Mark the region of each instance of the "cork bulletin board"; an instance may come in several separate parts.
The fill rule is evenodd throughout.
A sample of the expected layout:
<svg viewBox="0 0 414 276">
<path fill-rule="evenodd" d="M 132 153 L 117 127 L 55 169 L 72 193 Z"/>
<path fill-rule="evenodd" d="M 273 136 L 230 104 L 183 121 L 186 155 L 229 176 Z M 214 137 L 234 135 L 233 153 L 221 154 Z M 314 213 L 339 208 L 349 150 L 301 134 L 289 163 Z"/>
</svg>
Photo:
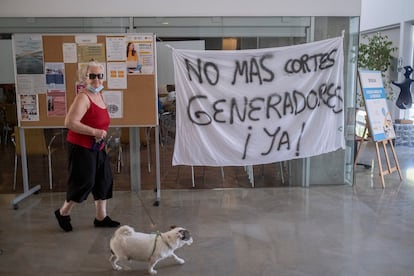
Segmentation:
<svg viewBox="0 0 414 276">
<path fill-rule="evenodd" d="M 16 92 L 19 126 L 26 128 L 36 127 L 53 128 L 59 128 L 64 127 L 64 117 L 76 95 L 80 60 L 66 61 L 64 45 L 71 45 L 77 47 L 78 51 L 74 56 L 79 58 L 79 45 L 87 45 L 88 43 L 99 46 L 103 53 L 97 61 L 105 65 L 107 77 L 111 61 L 125 67 L 124 85 L 120 88 L 114 88 L 108 87 L 108 77 L 104 82 L 104 92 L 110 94 L 111 90 L 121 95 L 119 104 L 122 111 L 121 115 L 111 118 L 111 126 L 130 127 L 154 126 L 158 124 L 156 81 L 155 50 L 155 36 L 151 34 L 89 34 L 75 35 L 32 34 L 19 36 L 32 38 L 42 49 L 36 49 L 40 54 L 21 49 L 31 48 L 30 41 L 23 46 L 19 46 L 14 35 L 13 40 L 13 50 L 15 62 Z M 32 66 L 37 58 L 39 66 L 49 64 L 59 64 L 63 69 L 64 88 L 63 107 L 59 106 L 60 111 L 53 114 L 50 110 L 48 95 L 49 91 L 46 82 L 42 85 L 42 80 L 46 79 L 46 66 L 36 72 L 20 70 L 18 66 Z M 127 41 L 133 37 L 143 55 L 145 71 L 137 73 L 128 73 L 126 56 L 110 61 L 107 54 L 108 50 L 107 45 L 109 38 L 119 38 L 119 48 L 124 47 L 117 52 L 125 54 Z M 32 105 L 32 115 L 27 119 L 22 112 L 27 112 L 23 105 L 31 106 L 24 101 L 25 94 L 30 94 L 30 99 L 36 99 Z M 93 38 L 93 43 L 82 41 L 82 37 Z M 147 40 L 140 44 L 139 39 L 143 37 Z M 32 56 L 29 63 L 27 56 Z"/>
</svg>

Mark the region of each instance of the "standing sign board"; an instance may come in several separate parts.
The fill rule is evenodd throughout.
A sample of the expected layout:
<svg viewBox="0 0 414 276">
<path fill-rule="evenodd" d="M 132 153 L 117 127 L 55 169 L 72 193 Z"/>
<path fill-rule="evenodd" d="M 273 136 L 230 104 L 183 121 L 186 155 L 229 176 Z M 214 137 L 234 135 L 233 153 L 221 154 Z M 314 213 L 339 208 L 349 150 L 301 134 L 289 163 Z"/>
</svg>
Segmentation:
<svg viewBox="0 0 414 276">
<path fill-rule="evenodd" d="M 359 73 L 361 84 L 363 94 L 367 113 L 372 133 L 371 133 L 374 141 L 380 141 L 388 139 L 395 139 L 395 134 L 391 117 L 387 104 L 386 99 L 386 92 L 383 86 L 381 72 L 377 71 L 360 70 Z"/>
<path fill-rule="evenodd" d="M 377 159 L 379 167 L 379 174 L 381 178 L 382 187 L 385 188 L 384 179 L 384 175 L 390 174 L 397 171 L 402 181 L 402 175 L 395 150 L 392 140 L 396 137 L 392 122 L 392 119 L 386 101 L 386 92 L 383 86 L 381 71 L 359 70 L 359 77 L 360 85 L 364 99 L 367 116 L 367 124 L 364 131 L 363 137 L 365 137 L 365 133 L 369 132 L 369 136 L 375 144 Z M 385 160 L 387 165 L 387 169 L 383 170 L 382 160 L 379 149 L 379 145 L 382 145 L 383 151 L 385 156 Z M 393 166 L 391 163 L 387 148 L 388 144 L 394 159 Z M 357 164 L 357 159 L 362 145 L 362 141 L 358 147 L 357 153 L 355 159 L 355 164 Z"/>
</svg>

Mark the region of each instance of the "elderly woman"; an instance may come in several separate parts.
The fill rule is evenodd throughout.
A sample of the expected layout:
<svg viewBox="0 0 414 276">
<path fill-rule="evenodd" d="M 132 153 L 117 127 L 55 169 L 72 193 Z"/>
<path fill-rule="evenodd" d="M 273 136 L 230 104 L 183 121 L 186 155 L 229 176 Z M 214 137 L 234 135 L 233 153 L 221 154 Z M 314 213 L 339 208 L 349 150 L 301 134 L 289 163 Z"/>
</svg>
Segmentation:
<svg viewBox="0 0 414 276">
<path fill-rule="evenodd" d="M 76 97 L 69 110 L 65 119 L 65 127 L 69 129 L 67 136 L 69 161 L 69 170 L 68 187 L 65 200 L 61 208 L 55 211 L 55 215 L 60 227 L 67 232 L 72 231 L 70 214 L 75 204 L 80 203 L 87 199 L 88 196 L 91 192 L 94 198 L 96 210 L 96 216 L 94 220 L 95 227 L 118 227 L 120 223 L 111 219 L 107 214 L 106 200 L 112 198 L 113 182 L 113 178 L 109 161 L 105 149 L 103 140 L 106 136 L 110 121 L 109 115 L 101 93 L 103 87 L 104 69 L 102 65 L 92 60 L 86 68 L 86 72 L 81 75 L 86 84 L 86 86 Z"/>
</svg>

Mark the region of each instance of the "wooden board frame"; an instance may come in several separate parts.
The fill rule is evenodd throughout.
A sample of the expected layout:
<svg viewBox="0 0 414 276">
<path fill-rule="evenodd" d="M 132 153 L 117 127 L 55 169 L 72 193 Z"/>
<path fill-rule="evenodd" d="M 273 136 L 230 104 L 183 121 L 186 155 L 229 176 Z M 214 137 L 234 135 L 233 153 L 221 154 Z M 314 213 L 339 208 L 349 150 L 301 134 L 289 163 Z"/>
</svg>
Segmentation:
<svg viewBox="0 0 414 276">
<path fill-rule="evenodd" d="M 136 127 L 153 126 L 158 125 L 158 105 L 155 70 L 156 66 L 154 65 L 154 74 L 141 74 L 127 75 L 127 89 L 113 89 L 123 91 L 123 118 L 111 118 L 111 127 L 122 126 Z M 75 43 L 76 34 L 72 35 L 60 35 L 49 34 L 45 35 L 41 35 L 43 44 L 44 63 L 51 62 L 64 62 L 63 57 L 63 43 Z M 19 120 L 19 126 L 24 127 L 32 127 L 59 128 L 64 126 L 64 117 L 55 117 L 47 116 L 46 91 L 43 93 L 38 94 L 39 121 L 31 121 Z M 75 85 L 78 78 L 78 63 L 65 63 L 66 109 L 68 110 L 76 94 L 76 89 Z M 105 50 L 107 37 L 120 36 L 128 36 L 128 34 L 95 34 L 97 38 L 97 43 L 102 44 Z M 153 39 L 154 63 L 156 62 L 155 53 L 155 37 L 153 34 Z M 111 91 L 107 88 L 105 80 L 104 85 L 104 90 Z M 17 90 L 17 97 L 20 95 Z"/>
</svg>

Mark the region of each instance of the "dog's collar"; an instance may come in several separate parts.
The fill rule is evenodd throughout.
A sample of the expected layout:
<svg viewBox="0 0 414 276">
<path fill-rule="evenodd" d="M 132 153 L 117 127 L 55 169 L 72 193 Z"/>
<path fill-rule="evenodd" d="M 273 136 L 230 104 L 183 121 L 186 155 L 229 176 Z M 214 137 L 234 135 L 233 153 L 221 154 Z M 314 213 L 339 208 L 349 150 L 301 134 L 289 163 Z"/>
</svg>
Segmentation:
<svg viewBox="0 0 414 276">
<path fill-rule="evenodd" d="M 158 237 L 162 235 L 161 234 L 158 230 L 156 233 L 156 235 L 154 241 L 153 249 L 151 254 L 148 258 L 148 260 L 150 260 L 154 253 L 156 249 L 156 245 Z"/>
<path fill-rule="evenodd" d="M 173 249 L 171 245 L 169 244 L 167 240 L 166 241 L 161 233 L 158 235 L 160 235 L 164 243 L 167 244 L 167 245 L 171 251 Z"/>
<path fill-rule="evenodd" d="M 153 248 L 151 255 L 147 258 L 150 260 L 154 253 L 156 249 L 157 240 L 160 235 L 162 240 L 172 251 L 172 248 L 170 244 L 166 241 L 162 235 L 158 230 L 155 234 L 156 234 L 154 241 L 154 245 Z"/>
</svg>

